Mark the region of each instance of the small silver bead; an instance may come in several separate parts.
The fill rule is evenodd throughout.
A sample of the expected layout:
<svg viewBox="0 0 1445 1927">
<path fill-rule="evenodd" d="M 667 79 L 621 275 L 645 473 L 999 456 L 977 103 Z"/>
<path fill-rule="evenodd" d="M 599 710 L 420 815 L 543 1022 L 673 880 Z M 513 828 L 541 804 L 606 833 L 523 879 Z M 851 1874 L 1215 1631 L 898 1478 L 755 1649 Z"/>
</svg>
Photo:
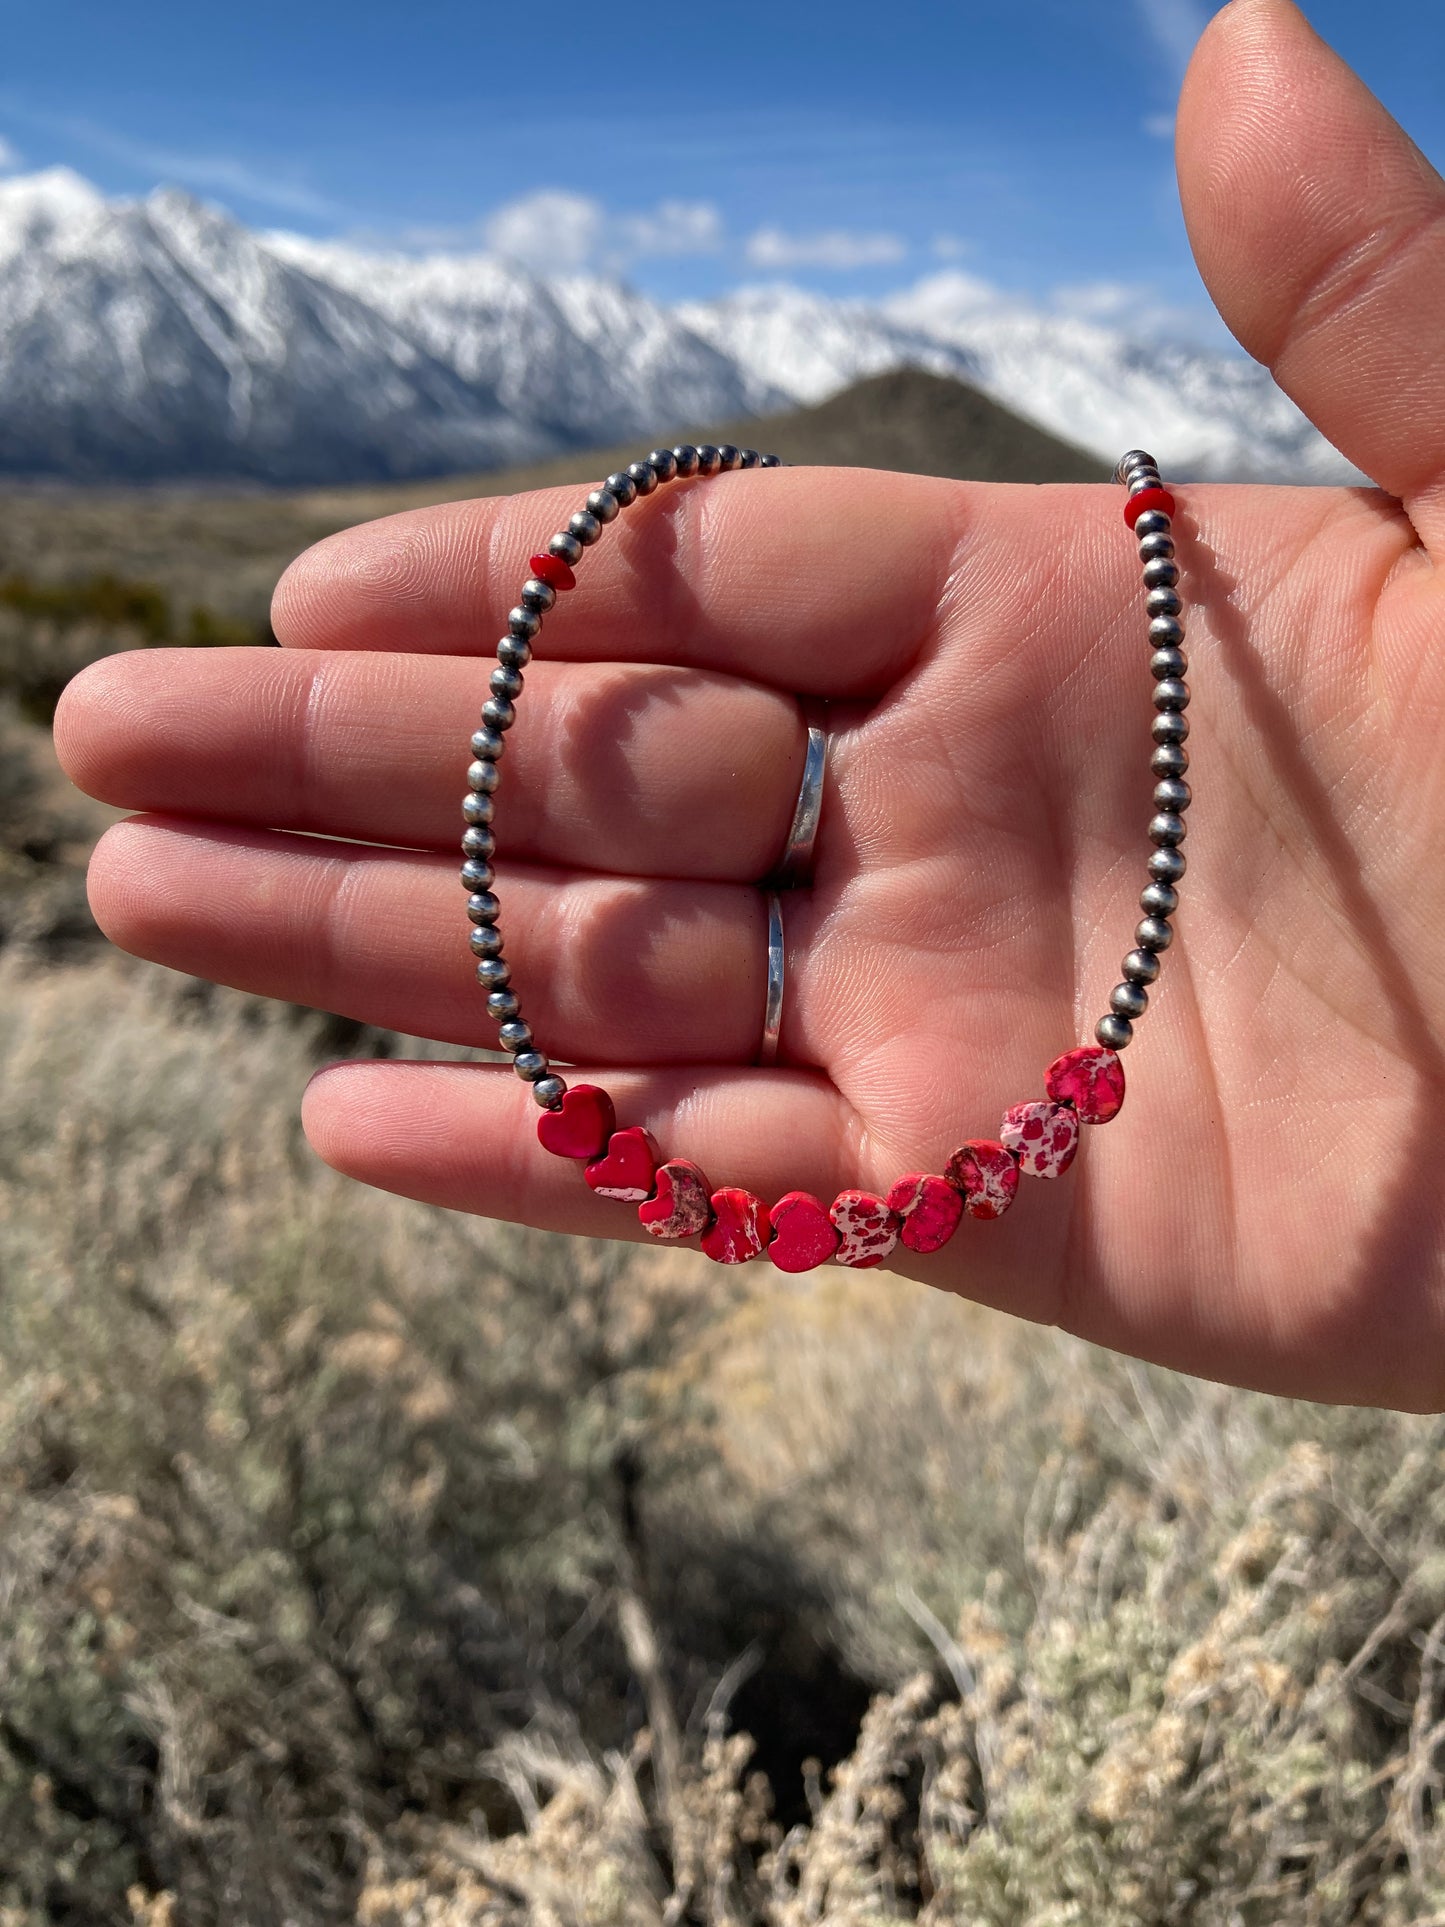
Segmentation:
<svg viewBox="0 0 1445 1927">
<path fill-rule="evenodd" d="M 482 860 L 490 858 L 495 853 L 495 843 L 492 831 L 483 825 L 474 825 L 467 828 L 462 839 L 461 846 L 468 859 Z M 493 881 L 490 864 L 487 864 L 486 886 Z M 477 887 L 483 887 L 480 878 Z M 487 799 L 471 799 L 475 801 L 482 801 Z"/>
<path fill-rule="evenodd" d="M 473 791 L 488 794 L 495 792 L 499 782 L 499 773 L 493 760 L 478 758 L 469 765 L 467 772 L 468 787 Z"/>
<path fill-rule="evenodd" d="M 1112 478 L 1115 483 L 1126 483 L 1133 469 L 1140 467 L 1156 468 L 1157 464 L 1154 457 L 1145 450 L 1134 448 L 1125 452 L 1119 459 L 1114 468 Z"/>
<path fill-rule="evenodd" d="M 1146 986 L 1154 983 L 1159 976 L 1160 966 L 1157 955 L 1151 950 L 1134 949 L 1127 953 L 1122 961 L 1121 974 L 1126 981 Z"/>
<path fill-rule="evenodd" d="M 1136 926 L 1135 941 L 1143 950 L 1160 951 L 1168 948 L 1173 939 L 1172 926 L 1161 916 L 1151 916 L 1144 919 Z"/>
<path fill-rule="evenodd" d="M 494 697 L 483 703 L 482 714 L 484 723 L 499 732 L 509 729 L 516 720 L 515 706 L 507 699 Z"/>
<path fill-rule="evenodd" d="M 1097 1021 L 1095 1028 L 1096 1040 L 1107 1048 L 1117 1051 L 1125 1048 L 1133 1037 L 1133 1027 L 1128 1019 L 1115 1013 L 1109 1013 Z"/>
<path fill-rule="evenodd" d="M 677 478 L 677 461 L 672 449 L 658 448 L 648 452 L 646 459 L 647 463 L 655 472 L 660 483 L 668 483 Z"/>
<path fill-rule="evenodd" d="M 720 471 L 727 472 L 735 470 L 739 463 L 740 451 L 736 445 L 728 444 L 718 445 L 718 451 Z"/>
<path fill-rule="evenodd" d="M 465 821 L 471 825 L 488 825 L 492 822 L 494 804 L 491 796 L 471 790 L 463 800 L 462 813 Z"/>
<path fill-rule="evenodd" d="M 600 539 L 602 531 L 602 522 L 586 508 L 573 513 L 569 519 L 568 529 L 583 546 L 590 546 Z"/>
<path fill-rule="evenodd" d="M 1151 673 L 1157 680 L 1180 679 L 1186 673 L 1188 665 L 1185 653 L 1176 647 L 1155 649 L 1150 660 Z"/>
<path fill-rule="evenodd" d="M 532 1047 L 533 1037 L 530 1026 L 524 1021 L 519 1020 L 502 1024 L 499 1031 L 498 1040 L 502 1048 L 510 1052 L 524 1051 Z"/>
<path fill-rule="evenodd" d="M 493 926 L 478 926 L 473 928 L 469 934 L 469 943 L 472 953 L 479 958 L 494 958 L 500 956 L 503 945 L 502 933 Z"/>
<path fill-rule="evenodd" d="M 1167 513 L 1159 509 L 1151 509 L 1143 512 L 1137 517 L 1134 527 L 1135 536 L 1142 538 L 1151 534 L 1172 532 L 1171 518 Z"/>
<path fill-rule="evenodd" d="M 1189 768 L 1189 753 L 1180 742 L 1166 742 L 1159 744 L 1151 754 L 1150 765 L 1152 771 L 1159 777 L 1179 777 Z"/>
<path fill-rule="evenodd" d="M 476 973 L 478 982 L 489 991 L 504 991 L 510 984 L 510 968 L 506 961 L 499 956 L 485 957 L 478 963 Z"/>
<path fill-rule="evenodd" d="M 489 890 L 483 889 L 469 897 L 467 905 L 467 917 L 475 924 L 487 924 L 495 922 L 500 913 L 499 899 Z"/>
<path fill-rule="evenodd" d="M 490 992 L 487 998 L 487 1009 L 493 1019 L 502 1022 L 515 1019 L 519 1012 L 519 1001 L 515 993 L 509 989 L 501 989 Z"/>
<path fill-rule="evenodd" d="M 1187 715 L 1177 710 L 1168 710 L 1155 715 L 1151 727 L 1151 732 L 1155 742 L 1161 744 L 1180 743 L 1186 739 L 1191 728 Z"/>
<path fill-rule="evenodd" d="M 1182 711 L 1187 708 L 1190 700 L 1190 692 L 1186 683 L 1176 678 L 1168 678 L 1158 682 L 1151 695 L 1156 709 L 1163 710 Z"/>
<path fill-rule="evenodd" d="M 627 472 L 635 484 L 639 496 L 648 496 L 658 487 L 658 478 L 655 470 L 647 462 L 639 461 L 629 465 Z"/>
<path fill-rule="evenodd" d="M 605 480 L 605 488 L 616 498 L 621 509 L 626 509 L 637 499 L 637 485 L 626 471 L 617 471 L 608 475 Z"/>
<path fill-rule="evenodd" d="M 469 857 L 461 867 L 460 876 L 465 887 L 472 892 L 482 892 L 494 880 L 490 864 L 477 858 Z"/>
<path fill-rule="evenodd" d="M 618 515 L 620 507 L 617 497 L 607 488 L 592 491 L 586 498 L 586 508 L 601 524 L 610 524 Z"/>
<path fill-rule="evenodd" d="M 1176 884 L 1186 872 L 1187 864 L 1183 851 L 1175 847 L 1163 847 L 1155 850 L 1148 860 L 1147 869 L 1153 880 Z"/>
<path fill-rule="evenodd" d="M 569 531 L 559 531 L 550 538 L 548 545 L 548 552 L 562 560 L 570 567 L 575 567 L 582 557 L 583 545 L 579 539 Z"/>
<path fill-rule="evenodd" d="M 1185 840 L 1187 828 L 1184 818 L 1172 812 L 1164 811 L 1154 815 L 1147 826 L 1150 841 L 1161 847 L 1175 848 Z"/>
<path fill-rule="evenodd" d="M 1155 560 L 1173 558 L 1176 552 L 1172 535 L 1165 533 L 1154 533 L 1143 537 L 1138 544 L 1139 553 L 1141 562 L 1146 563 Z"/>
<path fill-rule="evenodd" d="M 515 700 L 523 691 L 524 679 L 519 670 L 504 664 L 493 671 L 489 680 L 490 689 L 495 696 L 509 700 Z"/>
<path fill-rule="evenodd" d="M 1148 636 L 1153 647 L 1180 647 L 1184 641 L 1184 628 L 1177 616 L 1155 616 L 1149 623 Z"/>
<path fill-rule="evenodd" d="M 690 444 L 675 445 L 672 451 L 676 464 L 676 479 L 692 478 L 698 472 L 698 453 L 696 447 Z"/>
<path fill-rule="evenodd" d="M 778 455 L 771 453 L 762 453 L 758 464 L 762 468 L 777 468 L 783 465 L 782 459 Z"/>
<path fill-rule="evenodd" d="M 555 1075 L 549 1075 L 532 1085 L 533 1095 L 540 1108 L 554 1110 L 560 1106 L 567 1088 L 563 1079 Z"/>
<path fill-rule="evenodd" d="M 1177 909 L 1179 900 L 1177 891 L 1167 883 L 1155 881 L 1146 886 L 1141 893 L 1139 903 L 1148 918 L 1165 918 L 1173 915 Z"/>
<path fill-rule="evenodd" d="M 1163 778 L 1155 784 L 1152 801 L 1156 809 L 1178 812 L 1186 811 L 1192 800 L 1192 791 L 1188 783 L 1178 778 Z"/>
<path fill-rule="evenodd" d="M 1170 587 L 1150 588 L 1146 596 L 1146 610 L 1150 617 L 1169 616 L 1178 617 L 1184 605 L 1176 589 Z"/>
<path fill-rule="evenodd" d="M 1143 579 L 1146 588 L 1151 589 L 1176 587 L 1179 579 L 1179 570 L 1176 562 L 1168 558 L 1152 558 L 1144 564 Z"/>
<path fill-rule="evenodd" d="M 535 610 L 518 605 L 509 612 L 508 619 L 509 632 L 514 636 L 530 642 L 541 632 L 541 618 Z"/>
<path fill-rule="evenodd" d="M 742 448 L 739 454 L 738 467 L 743 470 L 750 470 L 758 467 L 760 459 L 758 451 L 750 448 Z"/>
<path fill-rule="evenodd" d="M 557 599 L 557 594 L 553 585 L 539 578 L 529 577 L 524 581 L 519 599 L 522 605 L 543 614 L 552 609 Z"/>
<path fill-rule="evenodd" d="M 496 651 L 500 663 L 505 667 L 518 670 L 525 669 L 532 659 L 533 653 L 529 643 L 519 637 L 509 636 L 499 640 Z"/>
<path fill-rule="evenodd" d="M 1157 467 L 1145 467 L 1141 465 L 1134 470 L 1129 479 L 1128 490 L 1131 497 L 1149 489 L 1162 487 L 1162 478 Z"/>
<path fill-rule="evenodd" d="M 720 453 L 716 446 L 709 444 L 698 445 L 698 474 L 707 477 L 714 476 L 720 472 Z"/>
<path fill-rule="evenodd" d="M 1148 1006 L 1148 995 L 1141 985 L 1125 981 L 1116 985 L 1110 995 L 1110 1005 L 1115 1013 L 1131 1020 L 1141 1018 Z"/>
<path fill-rule="evenodd" d="M 546 1075 L 550 1067 L 548 1057 L 539 1051 L 532 1050 L 518 1053 L 513 1057 L 513 1068 L 524 1081 L 534 1083 Z"/>
</svg>

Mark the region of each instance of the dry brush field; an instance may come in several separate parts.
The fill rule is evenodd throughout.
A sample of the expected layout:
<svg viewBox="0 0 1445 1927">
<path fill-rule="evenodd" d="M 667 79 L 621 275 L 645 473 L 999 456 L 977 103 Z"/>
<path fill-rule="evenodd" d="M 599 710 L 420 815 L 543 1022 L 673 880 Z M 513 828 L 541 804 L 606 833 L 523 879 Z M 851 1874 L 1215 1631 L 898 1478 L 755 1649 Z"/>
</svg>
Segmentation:
<svg viewBox="0 0 1445 1927">
<path fill-rule="evenodd" d="M 43 729 L 65 675 L 107 648 L 254 638 L 276 569 L 313 534 L 382 507 L 369 499 L 140 502 L 30 496 L 9 503 L 0 596 L 0 1927 L 341 1927 L 943 1922 L 972 1927 L 1445 1923 L 1440 1757 L 1445 1738 L 1445 1422 L 1277 1402 L 1147 1370 L 878 1274 L 725 1272 L 696 1257 L 556 1239 L 371 1193 L 320 1166 L 299 1134 L 297 1100 L 311 1065 L 341 1051 L 449 1052 L 215 988 L 117 955 L 96 939 L 84 905 L 84 855 L 110 813 L 66 791 Z"/>
</svg>

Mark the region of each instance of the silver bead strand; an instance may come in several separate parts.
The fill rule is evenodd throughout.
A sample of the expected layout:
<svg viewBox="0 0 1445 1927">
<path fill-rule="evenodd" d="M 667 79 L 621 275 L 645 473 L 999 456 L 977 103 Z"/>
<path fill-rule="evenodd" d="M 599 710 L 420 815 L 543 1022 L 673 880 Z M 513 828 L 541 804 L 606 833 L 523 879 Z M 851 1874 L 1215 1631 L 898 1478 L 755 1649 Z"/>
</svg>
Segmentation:
<svg viewBox="0 0 1445 1927">
<path fill-rule="evenodd" d="M 462 880 L 468 891 L 469 946 L 476 960 L 476 980 L 487 993 L 488 1012 L 499 1026 L 499 1045 L 511 1054 L 516 1073 L 531 1086 L 539 1107 L 556 1111 L 568 1088 L 534 1040 L 531 1028 L 522 1018 L 498 926 L 500 906 L 493 889 L 495 837 L 491 827 L 506 733 L 513 725 L 534 643 L 559 594 L 551 582 L 529 574 L 507 619 L 507 633 L 497 645 L 498 667 L 491 672 L 488 698 L 482 706 L 482 726 L 472 734 L 467 794 L 461 807 L 464 820 Z M 714 475 L 729 469 L 780 466 L 780 458 L 749 449 L 681 446 L 652 449 L 645 458 L 609 475 L 547 543 L 546 554 L 573 569 L 625 509 L 674 480 Z M 1160 799 L 1160 811 L 1173 806 Z"/>
<path fill-rule="evenodd" d="M 1112 1050 L 1121 1050 L 1132 1040 L 1134 1025 L 1148 1007 L 1148 989 L 1160 975 L 1160 955 L 1174 938 L 1170 919 L 1179 904 L 1176 886 L 1187 866 L 1180 846 L 1186 835 L 1184 815 L 1193 797 L 1184 775 L 1190 761 L 1184 743 L 1190 729 L 1185 711 L 1189 702 L 1179 580 L 1170 515 L 1156 506 L 1138 514 L 1134 526 L 1142 569 L 1154 685 L 1151 768 L 1157 780 L 1153 792 L 1154 812 L 1147 831 L 1155 847 L 1148 864 L 1150 880 L 1138 899 L 1144 915 L 1135 932 L 1135 945 L 1122 960 L 1121 979 L 1110 994 L 1110 1009 L 1095 1025 L 1096 1040 Z M 1113 481 L 1125 485 L 1131 498 L 1148 490 L 1165 488 L 1156 461 L 1145 450 L 1128 450 L 1113 470 Z"/>
</svg>

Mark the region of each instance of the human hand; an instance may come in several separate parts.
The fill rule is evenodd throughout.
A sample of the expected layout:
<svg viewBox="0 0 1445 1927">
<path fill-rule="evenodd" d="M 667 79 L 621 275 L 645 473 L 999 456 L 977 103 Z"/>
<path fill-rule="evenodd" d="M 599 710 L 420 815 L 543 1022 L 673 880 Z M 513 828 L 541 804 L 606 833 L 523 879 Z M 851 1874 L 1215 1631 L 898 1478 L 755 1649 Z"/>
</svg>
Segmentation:
<svg viewBox="0 0 1445 1927">
<path fill-rule="evenodd" d="M 1004 1106 L 1038 1095 L 1043 1065 L 1091 1035 L 1138 917 L 1149 809 L 1149 682 L 1137 559 L 1116 486 L 987 486 L 864 471 L 777 469 L 676 484 L 623 515 L 548 621 L 497 792 L 498 886 L 513 977 L 541 1048 L 613 1093 L 621 1122 L 646 1123 L 668 1152 L 762 1195 L 882 1186 L 996 1130 Z M 1175 523 L 1192 668 L 1190 861 L 1173 949 L 1126 1060 L 1129 1099 L 1060 1183 L 1030 1182 L 1001 1222 L 972 1221 L 932 1258 L 896 1250 L 892 1268 L 1173 1367 L 1302 1396 L 1435 1408 L 1445 1403 L 1445 1187 L 1432 1177 L 1437 1104 L 1445 1108 L 1445 956 L 1439 888 L 1445 817 L 1445 612 L 1436 553 L 1445 550 L 1445 184 L 1287 0 L 1233 0 L 1205 31 L 1181 96 L 1176 153 L 1184 210 L 1201 272 L 1227 323 L 1333 442 L 1388 490 L 1181 486 Z M 61 760 L 82 789 L 140 814 L 105 833 L 89 872 L 95 917 L 118 946 L 188 972 L 421 1035 L 491 1046 L 456 875 L 468 736 L 527 556 L 581 499 L 564 489 L 400 514 L 323 541 L 288 570 L 275 599 L 281 650 L 145 651 L 97 662 L 68 687 L 55 722 Z M 631 1209 L 593 1197 L 574 1166 L 538 1148 L 532 1097 L 506 1067 L 388 1062 L 328 1066 L 305 1092 L 304 1128 L 323 1158 L 364 1181 L 457 1209 L 598 1236 L 644 1236 Z M 764 989 L 765 874 L 784 843 L 805 746 L 794 693 L 831 698 L 831 750 L 813 887 L 791 894 L 781 1068 L 754 1069 Z"/>
</svg>

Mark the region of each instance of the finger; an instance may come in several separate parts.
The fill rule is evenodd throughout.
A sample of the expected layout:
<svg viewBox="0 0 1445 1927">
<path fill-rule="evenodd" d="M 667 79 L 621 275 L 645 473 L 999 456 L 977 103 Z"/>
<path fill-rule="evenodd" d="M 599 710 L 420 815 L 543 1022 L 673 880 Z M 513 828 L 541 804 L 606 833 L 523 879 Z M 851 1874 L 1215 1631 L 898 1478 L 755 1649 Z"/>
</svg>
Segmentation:
<svg viewBox="0 0 1445 1927">
<path fill-rule="evenodd" d="M 647 1238 L 634 1207 L 593 1195 L 573 1160 L 552 1156 L 537 1143 L 535 1102 L 510 1071 L 489 1066 L 393 1062 L 332 1064 L 313 1076 L 304 1095 L 301 1121 L 314 1150 L 333 1167 L 372 1185 L 441 1206 L 557 1231 L 640 1241 Z M 927 1168 L 927 1146 L 904 1147 L 903 1162 L 878 1160 L 855 1112 L 825 1078 L 814 1073 L 689 1066 L 642 1074 L 610 1072 L 602 1080 L 615 1103 L 619 1124 L 647 1127 L 665 1154 L 697 1162 L 714 1187 L 740 1185 L 770 1204 L 793 1189 L 807 1190 L 827 1204 L 845 1187 L 885 1188 L 903 1170 Z M 897 1245 L 886 1269 L 942 1285 L 1021 1316 L 1050 1322 L 1060 1314 L 1059 1286 L 1072 1212 L 1071 1185 L 1032 1184 L 1026 1201 L 997 1222 L 964 1217 L 944 1253 L 923 1257 Z M 570 1083 L 596 1080 L 598 1072 L 588 1067 L 567 1074 Z"/>
<path fill-rule="evenodd" d="M 419 1036 L 496 1048 L 497 1032 L 476 979 L 462 892 L 451 863 L 439 857 L 174 820 L 131 819 L 108 830 L 95 848 L 87 882 L 100 928 L 122 949 L 196 976 Z M 539 1047 L 562 1060 L 645 1063 L 676 1061 L 749 1062 L 759 1049 L 765 993 L 767 912 L 760 892 L 737 885 L 660 882 L 510 869 L 499 886 L 506 906 L 506 956 Z M 806 997 L 806 971 L 799 957 L 790 987 Z"/>
<path fill-rule="evenodd" d="M 834 696 L 876 693 L 913 660 L 927 639 L 978 492 L 971 484 L 860 469 L 750 470 L 668 485 L 624 511 L 579 562 L 577 591 L 562 594 L 544 621 L 545 654 L 570 660 L 659 662 L 724 670 L 790 690 Z M 586 498 L 575 488 L 457 503 L 399 514 L 329 537 L 294 561 L 277 588 L 273 609 L 274 632 L 287 647 L 491 653 L 528 572 L 528 559 Z"/>
<path fill-rule="evenodd" d="M 1214 17 L 1197 47 L 1185 80 L 1177 118 L 1177 165 L 1184 216 L 1200 271 L 1227 325 L 1331 442 L 1388 491 L 1406 501 L 1425 541 L 1445 546 L 1445 340 L 1438 321 L 1445 304 L 1445 183 L 1378 100 L 1313 30 L 1292 0 L 1235 0 Z"/>
<path fill-rule="evenodd" d="M 81 789 L 119 807 L 438 849 L 460 846 L 470 734 L 487 691 L 478 663 L 463 658 L 239 648 L 135 651 L 102 659 L 68 684 L 56 714 L 55 739 L 62 764 Z M 729 676 L 674 667 L 542 662 L 528 670 L 526 699 L 509 744 L 495 811 L 498 845 L 508 858 L 642 875 L 751 879 L 774 867 L 787 835 L 806 752 L 806 729 L 793 698 Z"/>
</svg>

